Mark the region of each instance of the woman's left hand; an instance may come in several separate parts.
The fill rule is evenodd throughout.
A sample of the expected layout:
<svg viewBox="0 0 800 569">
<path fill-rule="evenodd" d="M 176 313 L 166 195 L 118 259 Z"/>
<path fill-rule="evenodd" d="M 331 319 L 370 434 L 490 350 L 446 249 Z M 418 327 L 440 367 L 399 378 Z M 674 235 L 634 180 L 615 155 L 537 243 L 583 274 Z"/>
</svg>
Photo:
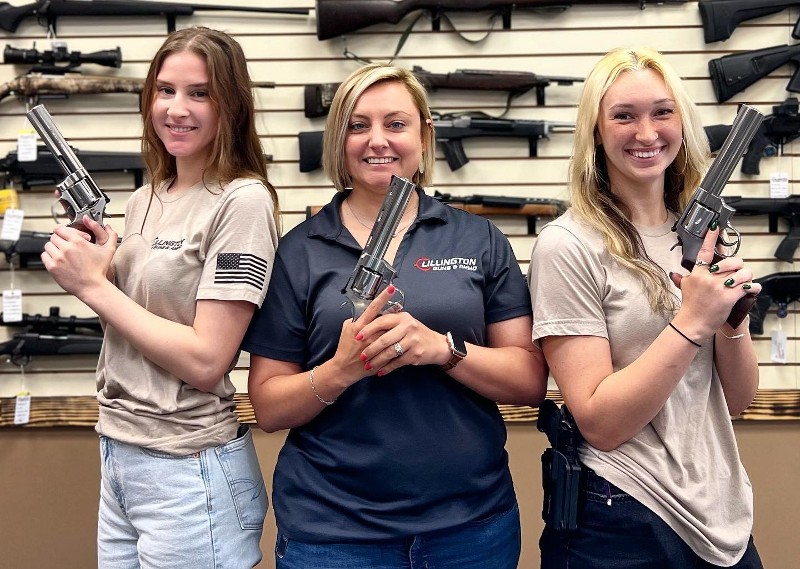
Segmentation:
<svg viewBox="0 0 800 569">
<path fill-rule="evenodd" d="M 46 243 L 41 258 L 47 270 L 65 291 L 80 298 L 85 291 L 98 283 L 106 281 L 111 262 L 117 246 L 118 235 L 109 225 L 103 226 L 85 215 L 81 221 L 94 235 L 95 243 L 90 243 L 91 236 L 84 232 L 61 224 L 55 228 L 49 242 Z"/>
<path fill-rule="evenodd" d="M 450 353 L 445 336 L 432 330 L 414 318 L 410 313 L 400 312 L 381 315 L 361 329 L 364 338 L 374 338 L 362 352 L 372 369 L 378 369 L 378 375 L 383 376 L 405 365 L 426 365 L 430 364 L 443 365 L 449 361 Z"/>
</svg>

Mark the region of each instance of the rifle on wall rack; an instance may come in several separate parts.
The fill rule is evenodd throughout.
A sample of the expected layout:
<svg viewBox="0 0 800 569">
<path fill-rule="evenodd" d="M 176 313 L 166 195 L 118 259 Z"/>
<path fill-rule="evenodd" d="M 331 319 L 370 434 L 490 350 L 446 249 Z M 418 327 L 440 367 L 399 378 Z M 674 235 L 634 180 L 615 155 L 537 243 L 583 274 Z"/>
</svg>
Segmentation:
<svg viewBox="0 0 800 569">
<path fill-rule="evenodd" d="M 437 143 L 440 145 L 451 170 L 458 170 L 469 161 L 463 149 L 462 140 L 467 138 L 486 137 L 506 137 L 527 139 L 529 144 L 529 157 L 538 156 L 538 142 L 543 139 L 549 139 L 551 132 L 573 132 L 575 123 L 538 120 L 506 119 L 491 117 L 483 113 L 464 113 L 452 115 L 434 115 L 432 122 Z M 298 133 L 300 153 L 300 172 L 312 172 L 321 167 L 323 131 L 311 131 Z"/>
<path fill-rule="evenodd" d="M 98 354 L 102 346 L 103 336 L 102 328 L 97 317 L 87 318 L 79 318 L 74 316 L 62 317 L 58 306 L 52 307 L 48 316 L 23 314 L 21 321 L 5 322 L 0 313 L 0 325 L 26 328 L 23 332 L 16 333 L 10 340 L 0 343 L 0 355 L 8 355 L 11 362 L 19 366 L 26 366 L 34 356 L 75 355 Z"/>
<path fill-rule="evenodd" d="M 175 31 L 177 16 L 190 16 L 196 11 L 223 11 L 269 13 L 289 15 L 308 15 L 309 9 L 289 8 L 199 4 L 133 0 L 39 0 L 29 4 L 18 6 L 13 6 L 6 2 L 0 2 L 0 29 L 14 33 L 23 19 L 30 17 L 36 17 L 40 24 L 55 32 L 57 18 L 64 16 L 86 17 L 91 16 L 116 16 L 120 17 L 139 16 L 166 16 L 168 32 Z"/>
<path fill-rule="evenodd" d="M 462 209 L 481 216 L 514 215 L 527 217 L 527 230 L 529 235 L 537 235 L 536 222 L 539 217 L 555 218 L 564 213 L 568 204 L 563 200 L 543 198 L 530 198 L 511 196 L 474 195 L 464 196 L 454 196 L 448 193 L 442 193 L 435 191 L 433 197 L 443 203 L 455 208 Z"/>
<path fill-rule="evenodd" d="M 800 299 L 800 272 L 778 272 L 754 280 L 762 285 L 762 292 L 757 296 L 756 301 L 749 313 L 750 317 L 749 329 L 752 334 L 764 334 L 763 321 L 773 303 L 777 305 L 777 318 L 785 318 L 788 314 L 788 305 Z"/>
<path fill-rule="evenodd" d="M 521 9 L 540 9 L 545 8 L 551 11 L 561 11 L 575 5 L 631 4 L 642 9 L 651 4 L 683 4 L 688 0 L 494 0 L 315 0 L 317 36 L 320 41 L 348 34 L 375 24 L 386 23 L 396 24 L 411 12 L 424 11 L 430 13 L 433 31 L 440 31 L 442 18 L 449 12 L 462 12 L 493 11 L 502 18 L 503 29 L 510 29 L 512 12 Z"/>
<path fill-rule="evenodd" d="M 32 162 L 26 162 L 19 161 L 17 151 L 11 151 L 4 158 L 0 158 L 0 175 L 5 176 L 7 182 L 21 183 L 22 188 L 26 190 L 36 186 L 59 184 L 64 176 L 60 163 L 53 155 L 46 146 L 40 144 L 37 148 L 37 160 Z M 143 185 L 144 179 L 145 166 L 141 153 L 137 152 L 128 153 L 124 152 L 82 151 L 72 148 L 73 152 L 88 170 L 94 172 L 131 172 L 134 176 L 134 188 L 138 188 Z"/>
<path fill-rule="evenodd" d="M 428 92 L 440 89 L 454 89 L 492 91 L 508 91 L 509 101 L 535 88 L 537 105 L 541 106 L 545 105 L 545 88 L 553 84 L 565 86 L 584 81 L 584 77 L 546 76 L 528 72 L 462 69 L 447 73 L 434 73 L 413 65 L 412 72 Z M 308 119 L 327 115 L 339 83 L 324 83 L 304 85 L 304 113 Z"/>
</svg>

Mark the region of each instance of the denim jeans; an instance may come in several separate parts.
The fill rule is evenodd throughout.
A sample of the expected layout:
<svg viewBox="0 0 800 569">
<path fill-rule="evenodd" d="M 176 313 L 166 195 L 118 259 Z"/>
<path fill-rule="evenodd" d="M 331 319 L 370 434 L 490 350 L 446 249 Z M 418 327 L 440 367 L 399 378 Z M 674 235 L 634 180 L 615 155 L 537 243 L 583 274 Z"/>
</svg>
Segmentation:
<svg viewBox="0 0 800 569">
<path fill-rule="evenodd" d="M 262 558 L 259 546 L 268 500 L 250 429 L 242 426 L 238 437 L 223 445 L 187 456 L 179 457 L 127 444 L 101 436 L 101 489 L 98 526 L 98 568 L 105 569 L 157 568 L 162 569 L 242 569 L 254 567 Z"/>
<path fill-rule="evenodd" d="M 520 555 L 521 541 L 519 511 L 516 504 L 505 512 L 449 530 L 410 537 L 394 541 L 374 543 L 306 543 L 287 538 L 279 530 L 276 547 L 276 569 L 516 569 Z"/>
<path fill-rule="evenodd" d="M 578 513 L 578 530 L 565 535 L 546 527 L 540 539 L 541 569 L 709 569 L 717 566 L 702 560 L 690 548 L 663 520 L 628 494 L 591 471 L 586 474 L 586 487 L 582 490 Z M 736 569 L 764 569 L 751 536 L 746 552 L 742 559 L 732 567 Z"/>
</svg>

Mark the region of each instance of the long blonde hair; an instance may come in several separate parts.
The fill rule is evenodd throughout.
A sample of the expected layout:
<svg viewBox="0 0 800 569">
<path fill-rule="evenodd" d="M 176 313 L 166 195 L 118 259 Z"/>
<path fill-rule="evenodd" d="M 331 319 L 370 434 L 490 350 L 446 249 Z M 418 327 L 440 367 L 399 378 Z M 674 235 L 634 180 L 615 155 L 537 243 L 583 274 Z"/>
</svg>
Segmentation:
<svg viewBox="0 0 800 569">
<path fill-rule="evenodd" d="M 653 70 L 661 76 L 673 97 L 682 123 L 683 141 L 675 159 L 665 172 L 664 202 L 668 211 L 678 214 L 683 210 L 695 189 L 699 186 L 709 160 L 709 145 L 695 106 L 684 89 L 680 78 L 660 53 L 648 48 L 617 48 L 606 54 L 595 66 L 586 79 L 577 114 L 573 156 L 570 164 L 569 181 L 572 207 L 581 218 L 603 235 L 606 247 L 616 261 L 633 272 L 641 279 L 654 312 L 668 314 L 676 309 L 676 299 L 669 289 L 668 276 L 646 253 L 639 233 L 628 218 L 626 207 L 610 190 L 608 172 L 602 147 L 598 147 L 595 137 L 601 101 L 609 88 L 622 73 L 629 71 Z"/>
<path fill-rule="evenodd" d="M 175 157 L 169 154 L 156 132 L 152 121 L 153 103 L 157 94 L 156 79 L 165 59 L 170 55 L 187 51 L 196 54 L 206 62 L 209 78 L 209 98 L 218 116 L 217 133 L 203 175 L 224 185 L 237 178 L 244 177 L 258 179 L 266 186 L 273 200 L 273 214 L 278 228 L 280 213 L 277 194 L 267 177 L 267 165 L 256 129 L 252 83 L 248 72 L 246 58 L 239 43 L 226 33 L 205 27 L 198 26 L 171 32 L 152 60 L 143 88 L 141 102 L 143 126 L 142 151 L 152 189 L 156 188 L 177 174 Z"/>
<path fill-rule="evenodd" d="M 420 115 L 422 133 L 422 172 L 418 171 L 414 174 L 412 181 L 419 186 L 425 187 L 431 183 L 435 157 L 435 142 L 432 121 L 425 88 L 411 72 L 403 68 L 377 63 L 372 63 L 361 67 L 352 73 L 338 88 L 332 101 L 323 138 L 323 167 L 337 190 L 341 191 L 351 185 L 351 180 L 346 168 L 345 159 L 345 141 L 351 116 L 359 97 L 370 87 L 380 82 L 396 81 L 404 85 L 409 92 Z"/>
</svg>

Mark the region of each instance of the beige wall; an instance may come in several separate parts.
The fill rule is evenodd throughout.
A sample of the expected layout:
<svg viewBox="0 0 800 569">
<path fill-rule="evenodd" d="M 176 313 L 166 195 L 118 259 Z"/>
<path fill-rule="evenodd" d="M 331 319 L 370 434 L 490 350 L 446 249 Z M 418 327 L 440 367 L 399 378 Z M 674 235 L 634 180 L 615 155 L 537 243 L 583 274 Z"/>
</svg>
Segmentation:
<svg viewBox="0 0 800 569">
<path fill-rule="evenodd" d="M 8 569 L 88 569 L 95 566 L 96 513 L 99 481 L 99 463 L 96 437 L 91 429 L 43 429 L 0 429 L 0 567 Z M 797 487 L 800 474 L 800 425 L 796 422 L 758 422 L 736 423 L 736 431 L 743 459 L 754 485 L 756 513 L 754 535 L 766 569 L 797 569 L 800 558 L 800 540 L 796 537 L 800 523 L 800 492 Z M 531 425 L 510 425 L 508 447 L 522 515 L 523 533 L 523 553 L 519 568 L 538 568 L 538 536 L 541 530 L 541 481 L 539 457 L 544 447 L 545 437 Z M 255 439 L 265 478 L 269 486 L 273 464 L 286 433 L 267 434 L 257 431 Z M 259 568 L 273 568 L 274 522 L 271 508 L 261 545 L 265 558 Z"/>
</svg>

